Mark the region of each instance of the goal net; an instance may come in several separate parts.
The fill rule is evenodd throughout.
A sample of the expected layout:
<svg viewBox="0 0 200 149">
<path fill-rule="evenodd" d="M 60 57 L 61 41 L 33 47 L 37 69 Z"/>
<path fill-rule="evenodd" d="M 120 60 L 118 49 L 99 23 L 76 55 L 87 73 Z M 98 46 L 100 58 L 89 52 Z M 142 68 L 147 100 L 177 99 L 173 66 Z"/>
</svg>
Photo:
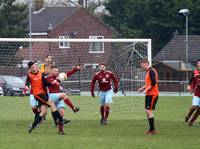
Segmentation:
<svg viewBox="0 0 200 149">
<path fill-rule="evenodd" d="M 36 60 L 40 66 L 42 64 L 46 55 L 51 55 L 55 64 L 59 68 L 60 72 L 67 72 L 75 66 L 79 65 L 83 66 L 81 70 L 62 83 L 63 90 L 69 94 L 70 94 L 72 101 L 76 104 L 81 107 L 81 110 L 91 112 L 98 112 L 98 100 L 95 100 L 90 97 L 90 85 L 92 77 L 98 70 L 98 64 L 103 62 L 107 64 L 107 69 L 113 72 L 117 77 L 120 83 L 119 91 L 113 98 L 112 111 L 113 115 L 123 114 L 133 112 L 141 112 L 144 107 L 144 99 L 142 99 L 144 95 L 138 94 L 137 91 L 144 83 L 145 72 L 141 70 L 139 63 L 142 58 L 147 57 L 151 63 L 151 39 L 35 39 L 25 39 L 19 38 L 13 39 L 5 38 L 0 40 L 0 76 L 15 76 L 25 78 L 28 69 L 26 64 L 31 60 Z M 95 95 L 98 96 L 98 82 L 95 88 Z M 6 92 L 6 88 L 4 88 L 5 95 L 11 95 Z M 96 111 L 91 108 L 87 108 L 90 106 L 95 107 Z M 22 90 L 22 87 L 17 87 L 21 90 Z"/>
</svg>

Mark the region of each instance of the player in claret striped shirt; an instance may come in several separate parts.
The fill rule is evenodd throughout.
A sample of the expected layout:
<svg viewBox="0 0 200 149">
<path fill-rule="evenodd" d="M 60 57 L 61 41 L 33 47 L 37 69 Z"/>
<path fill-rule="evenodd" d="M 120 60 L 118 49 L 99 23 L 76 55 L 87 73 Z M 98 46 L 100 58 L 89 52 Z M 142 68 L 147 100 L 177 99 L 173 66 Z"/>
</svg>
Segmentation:
<svg viewBox="0 0 200 149">
<path fill-rule="evenodd" d="M 190 107 L 188 112 L 185 118 L 185 122 L 188 122 L 190 119 L 192 115 L 199 107 L 199 100 L 194 94 L 192 101 L 192 106 Z M 187 88 L 190 93 L 194 92 L 193 89 L 193 85 L 194 87 L 193 81 L 195 77 L 196 76 L 200 74 L 200 60 L 197 60 L 196 63 L 196 69 L 194 70 L 192 75 L 189 81 L 189 83 L 187 87 Z M 188 123 L 189 125 L 190 127 L 190 123 Z"/>
<path fill-rule="evenodd" d="M 65 93 L 61 93 L 60 90 L 60 82 L 57 78 L 59 74 L 59 71 L 57 67 L 55 66 L 51 66 L 50 73 L 47 77 L 48 82 L 52 83 L 53 82 L 57 82 L 48 87 L 49 91 L 49 97 L 56 105 L 56 106 L 60 113 L 62 117 L 64 117 L 64 113 L 65 105 L 66 104 L 72 109 L 74 113 L 78 112 L 80 108 L 79 107 L 75 107 L 69 98 Z M 66 71 L 67 78 L 71 76 L 71 75 L 75 73 L 82 68 L 80 66 L 76 66 L 71 70 L 67 72 Z M 54 119 L 55 125 L 57 122 L 56 118 L 52 115 Z M 64 120 L 64 122 L 70 122 L 65 120 Z"/>
<path fill-rule="evenodd" d="M 152 135 L 156 134 L 156 132 L 154 124 L 154 120 L 153 111 L 151 110 L 155 110 L 155 108 L 158 98 L 159 93 L 158 88 L 158 83 L 157 85 L 158 80 L 158 76 L 156 70 L 153 68 L 149 66 L 149 62 L 148 59 L 144 58 L 146 59 L 142 59 L 141 64 L 140 64 L 142 69 L 144 69 L 147 73 L 145 79 L 145 85 L 138 90 L 138 92 L 144 92 L 146 94 L 145 105 L 146 112 L 149 124 L 149 130 L 145 133 L 148 135 Z"/>
<path fill-rule="evenodd" d="M 107 124 L 107 119 L 109 114 L 110 108 L 110 104 L 112 103 L 112 99 L 113 91 L 115 92 L 113 93 L 117 93 L 118 89 L 118 81 L 117 79 L 111 71 L 106 70 L 106 65 L 102 63 L 98 65 L 100 66 L 99 67 L 100 71 L 95 74 L 92 80 L 91 85 L 91 94 L 94 98 L 95 97 L 94 90 L 95 83 L 97 80 L 99 84 L 100 96 L 100 102 L 101 106 L 100 107 L 101 118 L 100 123 L 103 124 Z M 111 85 L 112 80 L 114 83 L 114 91 Z"/>
<path fill-rule="evenodd" d="M 196 110 L 194 114 L 190 120 L 188 124 L 188 126 L 192 126 L 194 122 L 198 117 L 200 114 L 200 74 L 196 74 L 195 76 L 194 74 L 194 77 L 192 81 L 191 88 L 191 92 L 195 93 L 194 94 L 193 99 L 193 105 L 197 106 L 196 107 Z"/>
</svg>

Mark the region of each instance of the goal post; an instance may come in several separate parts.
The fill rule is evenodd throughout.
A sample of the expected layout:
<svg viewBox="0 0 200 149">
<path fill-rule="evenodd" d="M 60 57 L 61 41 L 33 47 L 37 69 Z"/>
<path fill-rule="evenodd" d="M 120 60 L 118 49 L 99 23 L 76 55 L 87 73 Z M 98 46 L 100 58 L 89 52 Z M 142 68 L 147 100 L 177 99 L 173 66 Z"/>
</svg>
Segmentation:
<svg viewBox="0 0 200 149">
<path fill-rule="evenodd" d="M 72 94 L 79 94 L 82 96 L 90 96 L 90 84 L 94 73 L 98 71 L 98 64 L 103 62 L 107 64 L 107 68 L 116 75 L 120 83 L 119 92 L 113 96 L 113 112 L 120 113 L 133 112 L 143 110 L 143 100 L 141 99 L 141 95 L 135 91 L 144 84 L 144 78 L 145 72 L 141 70 L 139 62 L 143 57 L 148 58 L 150 65 L 152 61 L 151 46 L 151 39 L 74 39 L 66 39 L 32 38 L 0 38 L 0 75 L 12 75 L 20 77 L 25 76 L 28 69 L 26 64 L 31 60 L 36 60 L 39 64 L 43 63 L 44 57 L 47 55 L 52 55 L 56 65 L 59 68 L 60 72 L 65 72 L 77 65 L 81 64 L 82 68 L 80 72 L 76 73 L 67 80 L 62 83 L 64 89 Z M 95 93 L 98 94 L 98 87 L 96 84 Z M 85 103 L 90 103 L 85 98 Z"/>
</svg>

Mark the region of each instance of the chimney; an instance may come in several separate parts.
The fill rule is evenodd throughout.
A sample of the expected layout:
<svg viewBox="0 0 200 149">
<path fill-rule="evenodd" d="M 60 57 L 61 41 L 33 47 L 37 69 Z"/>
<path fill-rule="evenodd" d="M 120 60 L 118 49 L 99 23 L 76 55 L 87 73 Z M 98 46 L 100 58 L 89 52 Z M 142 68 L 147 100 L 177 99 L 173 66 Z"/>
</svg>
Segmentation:
<svg viewBox="0 0 200 149">
<path fill-rule="evenodd" d="M 35 7 L 36 11 L 38 11 L 44 7 L 44 0 L 35 0 Z"/>
<path fill-rule="evenodd" d="M 87 6 L 88 2 L 88 0 L 78 0 L 78 4 L 83 7 L 86 8 L 87 8 L 88 4 Z"/>
</svg>

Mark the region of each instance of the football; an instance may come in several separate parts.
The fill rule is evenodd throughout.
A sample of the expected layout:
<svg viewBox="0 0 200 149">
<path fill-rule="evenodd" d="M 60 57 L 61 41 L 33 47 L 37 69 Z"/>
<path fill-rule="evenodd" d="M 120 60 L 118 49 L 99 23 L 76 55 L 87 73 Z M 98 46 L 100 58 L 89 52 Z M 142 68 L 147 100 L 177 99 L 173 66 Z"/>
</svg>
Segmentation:
<svg viewBox="0 0 200 149">
<path fill-rule="evenodd" d="M 58 77 L 58 78 L 61 82 L 66 80 L 67 78 L 67 77 L 66 73 L 63 72 L 59 74 Z"/>
</svg>

